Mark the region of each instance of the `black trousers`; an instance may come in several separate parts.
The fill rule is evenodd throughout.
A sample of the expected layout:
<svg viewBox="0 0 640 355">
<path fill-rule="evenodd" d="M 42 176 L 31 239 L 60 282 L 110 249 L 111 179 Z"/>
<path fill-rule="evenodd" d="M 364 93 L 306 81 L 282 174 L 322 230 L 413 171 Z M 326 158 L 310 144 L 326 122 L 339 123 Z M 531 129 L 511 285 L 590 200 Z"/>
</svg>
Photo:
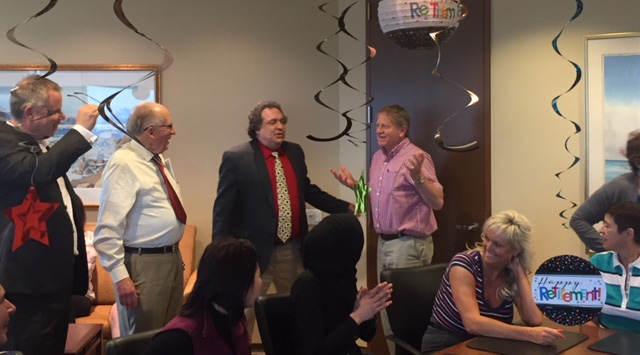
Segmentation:
<svg viewBox="0 0 640 355">
<path fill-rule="evenodd" d="M 8 331 L 8 343 L 0 348 L 4 350 L 20 350 L 26 355 L 51 355 L 64 354 L 68 328 L 72 314 L 72 308 L 71 295 L 37 295 L 14 293 L 7 293 L 6 297 L 16 306 L 16 313 L 11 316 Z"/>
</svg>

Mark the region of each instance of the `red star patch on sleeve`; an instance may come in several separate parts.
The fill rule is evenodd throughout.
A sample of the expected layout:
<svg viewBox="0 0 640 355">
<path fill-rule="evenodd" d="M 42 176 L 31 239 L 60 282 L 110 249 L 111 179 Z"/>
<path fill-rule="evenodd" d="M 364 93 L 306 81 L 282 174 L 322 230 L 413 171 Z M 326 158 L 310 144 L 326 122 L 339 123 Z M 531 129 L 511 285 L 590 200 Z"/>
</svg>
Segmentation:
<svg viewBox="0 0 640 355">
<path fill-rule="evenodd" d="M 39 197 L 36 191 L 35 187 L 31 186 L 29 190 L 24 202 L 20 205 L 4 211 L 7 218 L 13 222 L 15 226 L 15 231 L 13 247 L 12 251 L 16 251 L 20 247 L 29 239 L 33 239 L 46 245 L 50 245 L 48 231 L 46 222 L 57 208 L 59 207 L 60 203 L 47 203 L 40 201 Z"/>
</svg>

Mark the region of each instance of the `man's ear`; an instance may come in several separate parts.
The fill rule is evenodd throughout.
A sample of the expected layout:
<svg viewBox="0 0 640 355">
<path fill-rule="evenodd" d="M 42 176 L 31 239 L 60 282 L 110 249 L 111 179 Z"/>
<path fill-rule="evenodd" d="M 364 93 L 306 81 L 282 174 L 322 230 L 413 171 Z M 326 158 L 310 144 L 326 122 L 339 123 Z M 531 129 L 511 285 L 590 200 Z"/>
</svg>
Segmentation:
<svg viewBox="0 0 640 355">
<path fill-rule="evenodd" d="M 150 127 L 145 130 L 144 129 L 143 135 L 145 134 L 152 138 L 155 138 L 155 134 L 153 130 L 153 127 Z"/>
<path fill-rule="evenodd" d="M 23 115 L 23 119 L 25 119 L 29 117 L 34 115 L 34 111 L 35 111 L 34 107 L 31 105 L 27 105 L 25 109 L 24 110 Z"/>
<path fill-rule="evenodd" d="M 408 126 L 407 128 L 407 126 L 403 126 L 399 128 L 401 129 L 400 130 L 402 134 L 402 137 L 407 137 Z"/>
<path fill-rule="evenodd" d="M 632 228 L 628 228 L 625 230 L 626 236 L 627 236 L 631 238 L 631 240 L 633 240 L 635 236 L 635 230 Z"/>
</svg>

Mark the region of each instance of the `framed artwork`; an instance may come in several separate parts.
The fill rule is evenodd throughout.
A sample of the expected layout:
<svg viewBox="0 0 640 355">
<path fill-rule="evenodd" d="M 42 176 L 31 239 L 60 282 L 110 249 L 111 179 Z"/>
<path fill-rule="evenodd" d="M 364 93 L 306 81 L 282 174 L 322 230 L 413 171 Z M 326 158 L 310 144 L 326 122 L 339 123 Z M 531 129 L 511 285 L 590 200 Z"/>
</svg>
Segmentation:
<svg viewBox="0 0 640 355">
<path fill-rule="evenodd" d="M 158 67 L 150 65 L 105 65 L 101 66 L 73 65 L 59 65 L 57 71 L 48 78 L 56 82 L 62 87 L 63 101 L 63 112 L 68 118 L 61 123 L 55 136 L 49 139 L 49 143 L 54 144 L 74 126 L 78 109 L 86 103 L 98 105 L 103 99 L 134 83 Z M 98 137 L 92 148 L 74 163 L 67 174 L 76 192 L 83 200 L 86 207 L 94 208 L 98 206 L 100 194 L 102 172 L 111 156 L 128 138 L 103 119 L 99 118 L 93 131 Z M 112 100 L 111 108 L 116 117 L 125 125 L 133 108 L 142 102 L 160 102 L 160 75 L 155 75 L 125 90 Z M 10 91 L 21 79 L 30 74 L 45 74 L 48 70 L 48 66 L 0 65 L 0 121 L 11 118 L 9 105 Z"/>
<path fill-rule="evenodd" d="M 585 36 L 586 89 L 585 94 L 586 111 L 585 109 L 587 180 L 586 189 L 587 197 L 605 183 L 630 170 L 625 154 L 626 143 L 629 133 L 640 128 L 640 33 L 617 33 Z"/>
</svg>

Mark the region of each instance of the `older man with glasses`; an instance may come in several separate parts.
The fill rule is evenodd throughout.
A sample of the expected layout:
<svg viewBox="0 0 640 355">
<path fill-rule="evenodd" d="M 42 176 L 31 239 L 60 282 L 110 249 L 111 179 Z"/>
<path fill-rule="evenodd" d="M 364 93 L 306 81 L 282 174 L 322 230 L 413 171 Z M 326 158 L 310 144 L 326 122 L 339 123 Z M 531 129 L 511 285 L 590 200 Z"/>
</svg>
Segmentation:
<svg viewBox="0 0 640 355">
<path fill-rule="evenodd" d="M 182 301 L 183 274 L 181 257 L 178 247 L 186 221 L 186 214 L 179 195 L 179 188 L 168 163 L 161 154 L 168 149 L 170 139 L 176 134 L 171 113 L 162 105 L 155 103 L 144 103 L 135 108 L 127 124 L 127 129 L 135 139 L 127 143 L 114 154 L 105 168 L 97 227 L 95 232 L 94 245 L 100 256 L 101 264 L 110 274 L 116 289 L 120 331 L 122 336 L 162 327 L 177 314 Z"/>
</svg>

